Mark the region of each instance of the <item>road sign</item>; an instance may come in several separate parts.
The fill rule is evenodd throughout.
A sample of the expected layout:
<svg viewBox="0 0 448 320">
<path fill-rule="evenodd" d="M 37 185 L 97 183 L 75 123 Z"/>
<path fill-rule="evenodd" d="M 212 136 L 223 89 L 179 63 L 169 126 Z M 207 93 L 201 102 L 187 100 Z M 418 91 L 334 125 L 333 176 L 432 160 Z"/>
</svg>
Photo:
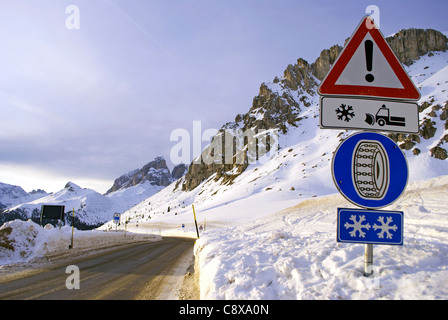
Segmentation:
<svg viewBox="0 0 448 320">
<path fill-rule="evenodd" d="M 334 97 L 326 96 L 321 98 L 320 105 L 320 124 L 321 128 L 341 129 L 352 129 L 371 130 L 415 133 L 419 133 L 419 119 L 418 106 L 415 102 L 391 100 L 388 101 L 375 99 L 340 97 Z"/>
<path fill-rule="evenodd" d="M 343 196 L 352 203 L 361 207 L 366 208 L 377 209 L 389 205 L 401 196 L 406 186 L 408 178 L 408 168 L 406 159 L 400 148 L 389 137 L 373 132 L 364 132 L 353 134 L 339 145 L 333 157 L 332 166 L 333 179 L 336 186 Z"/>
<path fill-rule="evenodd" d="M 113 218 L 113 222 L 116 224 L 119 224 L 120 220 L 120 215 L 119 213 L 115 213 Z"/>
<path fill-rule="evenodd" d="M 61 221 L 64 220 L 65 214 L 65 206 L 57 205 L 43 205 L 41 206 L 40 225 L 42 225 L 43 218 L 44 219 L 55 219 L 59 220 L 59 227 L 61 227 Z"/>
<path fill-rule="evenodd" d="M 352 209 L 338 208 L 337 227 L 337 242 L 344 242 L 374 244 L 403 245 L 403 220 L 404 222 L 403 212 L 399 211 L 370 210 Z"/>
<path fill-rule="evenodd" d="M 42 205 L 41 208 L 41 220 L 44 219 L 55 219 L 64 220 L 65 205 Z"/>
<path fill-rule="evenodd" d="M 318 91 L 320 95 L 356 96 L 411 100 L 419 100 L 420 94 L 395 55 L 382 34 L 376 26 L 370 16 L 366 16 L 362 20 L 345 47 L 319 87 Z"/>
</svg>

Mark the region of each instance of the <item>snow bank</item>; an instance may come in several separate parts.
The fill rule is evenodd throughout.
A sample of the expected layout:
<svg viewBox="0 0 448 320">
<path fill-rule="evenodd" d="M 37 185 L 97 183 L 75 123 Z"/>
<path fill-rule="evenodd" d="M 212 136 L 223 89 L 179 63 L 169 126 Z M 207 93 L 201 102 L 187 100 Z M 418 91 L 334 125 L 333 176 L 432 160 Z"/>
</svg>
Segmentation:
<svg viewBox="0 0 448 320">
<path fill-rule="evenodd" d="M 49 258 L 67 253 L 77 253 L 91 250 L 93 249 L 98 250 L 116 245 L 138 241 L 157 241 L 162 238 L 158 235 L 140 235 L 131 233 L 127 233 L 125 238 L 124 233 L 119 232 L 85 231 L 74 230 L 74 245 L 72 250 L 68 250 L 71 243 L 72 229 L 69 225 L 60 229 L 54 228 L 50 225 L 43 227 L 31 221 L 14 220 L 3 224 L 0 228 L 0 265 L 33 261 L 42 258 Z"/>
<path fill-rule="evenodd" d="M 423 182 L 409 184 L 406 193 L 394 204 L 386 209 L 404 211 L 404 246 L 374 245 L 374 277 L 367 278 L 363 276 L 364 264 L 364 244 L 336 243 L 336 211 L 338 207 L 350 207 L 349 203 L 339 194 L 304 200 L 297 205 L 267 217 L 235 227 L 206 231 L 195 244 L 196 270 L 200 275 L 199 287 L 202 299 L 448 299 L 448 200 L 446 196 L 448 189 L 448 175 Z"/>
</svg>

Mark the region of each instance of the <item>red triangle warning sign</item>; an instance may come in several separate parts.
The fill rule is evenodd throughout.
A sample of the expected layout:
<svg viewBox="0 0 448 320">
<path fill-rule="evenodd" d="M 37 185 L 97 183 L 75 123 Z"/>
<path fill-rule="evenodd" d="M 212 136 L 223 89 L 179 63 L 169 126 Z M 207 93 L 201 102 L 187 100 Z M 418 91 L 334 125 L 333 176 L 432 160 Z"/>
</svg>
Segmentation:
<svg viewBox="0 0 448 320">
<path fill-rule="evenodd" d="M 366 16 L 362 20 L 345 47 L 319 87 L 318 91 L 320 95 L 357 96 L 386 98 L 408 100 L 419 100 L 420 94 L 395 55 L 382 34 L 376 26 L 370 16 Z"/>
</svg>

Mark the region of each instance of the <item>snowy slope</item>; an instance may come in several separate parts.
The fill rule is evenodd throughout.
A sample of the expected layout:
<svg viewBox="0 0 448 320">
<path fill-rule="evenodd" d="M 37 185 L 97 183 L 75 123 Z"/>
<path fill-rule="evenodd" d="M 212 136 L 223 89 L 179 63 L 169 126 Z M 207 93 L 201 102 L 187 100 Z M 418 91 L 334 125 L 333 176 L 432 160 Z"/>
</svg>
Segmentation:
<svg viewBox="0 0 448 320">
<path fill-rule="evenodd" d="M 206 232 L 195 244 L 196 268 L 200 273 L 201 299 L 407 299 L 448 299 L 448 203 L 446 196 L 448 189 L 448 175 L 423 182 L 409 184 L 405 194 L 388 209 L 404 211 L 404 246 L 374 245 L 374 278 L 364 278 L 364 244 L 336 243 L 336 208 L 349 206 L 348 202 L 339 194 L 319 197 L 302 201 L 295 206 L 258 220 L 234 227 Z M 244 205 L 239 209 L 244 212 Z"/>
<path fill-rule="evenodd" d="M 441 143 L 448 133 L 446 124 L 446 120 L 441 120 L 441 110 L 435 110 L 434 107 L 441 106 L 448 107 L 448 52 L 434 52 L 433 54 L 429 54 L 422 57 L 407 68 L 407 72 L 420 91 L 421 97 L 419 104 L 427 102 L 431 105 L 420 113 L 420 124 L 427 119 L 433 122 L 437 130 L 432 139 L 422 139 L 418 147 L 423 152 L 415 157 L 411 151 L 404 151 L 410 168 L 410 181 L 432 178 L 441 175 L 448 174 L 448 160 L 441 161 L 430 156 L 430 149 Z"/>
<path fill-rule="evenodd" d="M 156 185 L 155 185 L 149 181 L 145 181 L 145 182 L 126 188 L 121 189 L 108 194 L 105 197 L 111 200 L 114 204 L 115 211 L 119 213 L 123 212 L 146 199 L 151 196 L 155 194 L 165 187 Z"/>
</svg>

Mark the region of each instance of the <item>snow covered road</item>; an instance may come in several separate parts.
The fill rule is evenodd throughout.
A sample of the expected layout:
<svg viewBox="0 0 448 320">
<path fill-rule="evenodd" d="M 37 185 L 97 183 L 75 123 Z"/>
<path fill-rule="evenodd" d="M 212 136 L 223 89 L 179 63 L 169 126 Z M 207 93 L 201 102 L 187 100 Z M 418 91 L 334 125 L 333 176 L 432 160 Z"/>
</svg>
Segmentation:
<svg viewBox="0 0 448 320">
<path fill-rule="evenodd" d="M 49 265 L 24 276 L 13 279 L 9 277 L 0 277 L 0 299 L 41 299 L 50 300 L 118 299 L 122 300 L 133 299 L 174 299 L 191 260 L 194 240 L 189 238 L 177 238 L 171 237 L 156 241 L 135 243 L 121 246 L 116 249 L 103 252 L 90 256 L 67 261 L 63 263 Z M 79 271 L 79 290 L 75 286 L 75 273 L 66 267 L 75 266 Z"/>
</svg>

